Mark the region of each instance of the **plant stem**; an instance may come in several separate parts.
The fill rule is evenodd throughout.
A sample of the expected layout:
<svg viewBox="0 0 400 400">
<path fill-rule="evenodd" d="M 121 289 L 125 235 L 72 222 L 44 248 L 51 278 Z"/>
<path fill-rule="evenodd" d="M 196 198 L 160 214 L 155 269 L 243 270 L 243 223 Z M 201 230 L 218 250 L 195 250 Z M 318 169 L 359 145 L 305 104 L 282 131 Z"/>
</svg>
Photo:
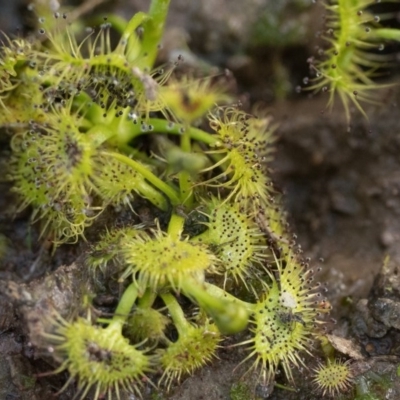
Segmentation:
<svg viewBox="0 0 400 400">
<path fill-rule="evenodd" d="M 123 115 L 118 119 L 118 123 L 115 126 L 116 130 L 111 136 L 115 136 L 119 147 L 124 145 L 133 139 L 141 135 L 158 133 L 159 134 L 169 134 L 181 136 L 184 129 L 184 125 L 179 123 L 173 123 L 164 119 L 152 118 L 146 120 L 147 126 L 151 126 L 153 129 L 143 130 L 139 120 L 136 124 L 127 119 L 127 115 L 131 109 L 126 108 Z M 93 102 L 87 94 L 81 93 L 75 98 L 74 103 L 79 109 L 85 107 L 85 118 L 94 125 L 101 124 L 107 125 L 109 122 L 103 117 L 104 111 L 99 105 Z M 188 126 L 187 131 L 189 137 L 193 140 L 212 146 L 218 141 L 217 137 L 200 129 Z M 91 103 L 89 109 L 87 109 L 87 103 Z M 113 116 L 112 121 L 116 120 Z"/>
<path fill-rule="evenodd" d="M 188 171 L 182 170 L 179 174 L 180 193 L 181 197 L 181 203 L 186 205 L 189 209 L 193 203 L 193 191 L 191 190 L 192 184 L 190 174 Z M 185 130 L 181 138 L 181 150 L 189 154 L 191 153 L 191 140 L 190 136 L 188 132 L 188 127 L 185 127 Z"/>
<path fill-rule="evenodd" d="M 193 298 L 206 313 L 213 319 L 219 330 L 223 334 L 232 334 L 237 333 L 245 329 L 248 323 L 251 312 L 252 305 L 242 301 L 230 295 L 221 289 L 217 288 L 214 291 L 214 285 L 204 283 L 200 283 L 190 278 L 187 278 L 182 281 L 181 287 L 186 296 Z M 220 291 L 224 292 L 224 296 L 219 292 Z M 218 295 L 214 296 L 216 292 Z"/>
<path fill-rule="evenodd" d="M 150 130 L 142 130 L 142 125 L 139 121 L 135 124 L 130 121 L 125 122 L 119 126 L 126 125 L 118 131 L 117 136 L 118 143 L 127 143 L 136 137 L 141 135 L 158 133 L 161 134 L 169 134 L 181 136 L 184 129 L 184 125 L 177 123 L 172 123 L 164 119 L 150 118 L 145 122 L 153 128 Z M 213 146 L 218 140 L 215 135 L 210 134 L 200 129 L 192 127 L 187 127 L 187 133 L 191 139 Z"/>
<path fill-rule="evenodd" d="M 156 176 L 143 165 L 137 162 L 122 154 L 116 152 L 102 151 L 101 155 L 113 157 L 131 167 L 140 174 L 158 189 L 166 195 L 170 200 L 172 204 L 176 206 L 176 205 L 180 204 L 180 200 L 179 196 L 175 190 L 170 186 Z"/>
<path fill-rule="evenodd" d="M 295 388 L 291 387 L 281 384 L 275 382 L 274 385 L 276 387 L 280 389 L 289 391 L 294 392 L 298 391 Z"/>
<path fill-rule="evenodd" d="M 147 288 L 144 294 L 140 298 L 138 302 L 140 307 L 143 308 L 150 308 L 153 304 L 157 296 L 157 294 L 153 289 L 149 288 Z"/>
<path fill-rule="evenodd" d="M 249 303 L 239 299 L 225 291 L 225 290 L 215 285 L 205 282 L 204 285 L 205 291 L 209 294 L 216 298 L 225 299 L 227 299 L 240 305 L 252 312 L 255 308 L 255 304 Z"/>
<path fill-rule="evenodd" d="M 168 309 L 169 313 L 170 313 L 179 334 L 182 335 L 186 330 L 189 325 L 189 323 L 186 319 L 182 309 L 175 297 L 170 293 L 164 293 L 160 295 Z"/>
<path fill-rule="evenodd" d="M 138 57 L 139 63 L 138 68 L 147 68 L 150 70 L 153 66 L 157 55 L 158 49 L 164 29 L 166 19 L 168 12 L 170 0 L 152 0 L 150 6 L 148 14 L 150 18 L 143 23 L 144 32 L 143 36 L 140 56 Z"/>
<path fill-rule="evenodd" d="M 135 282 L 132 282 L 125 290 L 120 300 L 116 309 L 113 317 L 109 325 L 106 329 L 118 329 L 122 330 L 123 325 L 128 317 L 133 306 L 137 298 L 138 294 L 138 288 Z"/>
<path fill-rule="evenodd" d="M 114 134 L 112 130 L 111 130 L 106 126 L 100 124 L 96 124 L 89 129 L 86 134 L 88 136 L 95 147 L 99 147 L 102 144 L 110 139 Z"/>
<path fill-rule="evenodd" d="M 126 25 L 120 39 L 117 47 L 115 51 L 123 54 L 129 44 L 129 40 L 132 35 L 136 35 L 135 30 L 149 19 L 148 15 L 142 12 L 138 12 L 132 17 Z M 115 21 L 118 22 L 118 19 Z"/>
<path fill-rule="evenodd" d="M 173 237 L 177 239 L 180 239 L 181 234 L 183 230 L 183 226 L 185 221 L 184 217 L 181 216 L 174 213 L 173 213 L 169 222 L 168 229 L 168 234 Z"/>
</svg>

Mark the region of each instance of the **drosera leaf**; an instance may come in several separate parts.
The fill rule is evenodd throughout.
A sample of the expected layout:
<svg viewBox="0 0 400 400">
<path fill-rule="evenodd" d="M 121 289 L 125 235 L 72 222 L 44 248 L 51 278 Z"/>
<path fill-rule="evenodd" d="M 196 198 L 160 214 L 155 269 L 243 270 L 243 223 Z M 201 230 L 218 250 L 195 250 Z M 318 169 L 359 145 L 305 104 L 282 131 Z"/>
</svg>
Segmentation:
<svg viewBox="0 0 400 400">
<path fill-rule="evenodd" d="M 208 216 L 208 222 L 203 223 L 208 229 L 202 234 L 191 239 L 192 242 L 199 242 L 207 244 L 222 262 L 224 266 L 224 287 L 228 279 L 233 279 L 236 285 L 241 284 L 248 285 L 255 276 L 254 272 L 258 269 L 263 269 L 262 263 L 266 261 L 268 256 L 265 235 L 260 229 L 251 213 L 246 211 L 239 203 L 231 203 L 225 202 L 216 198 L 207 201 L 207 209 L 204 213 Z"/>
<path fill-rule="evenodd" d="M 392 30 L 384 30 L 379 23 L 379 16 L 374 16 L 367 7 L 377 2 L 373 0 L 335 0 L 330 2 L 323 2 L 327 12 L 326 25 L 323 37 L 329 45 L 327 50 L 319 50 L 325 55 L 320 59 L 309 58 L 310 69 L 313 76 L 306 90 L 329 92 L 328 108 L 332 108 L 336 95 L 338 95 L 344 107 L 347 120 L 350 121 L 350 106 L 354 106 L 364 117 L 368 119 L 361 103 L 379 104 L 373 92 L 390 85 L 377 83 L 374 80 L 380 68 L 388 66 L 390 61 L 390 56 L 383 54 L 379 54 L 379 50 L 383 49 L 382 40 L 388 39 L 399 40 L 399 35 Z"/>
<path fill-rule="evenodd" d="M 242 362 L 252 359 L 253 363 L 249 370 L 257 372 L 261 381 L 267 383 L 273 381 L 277 368 L 281 365 L 288 379 L 293 382 L 292 366 L 304 365 L 300 353 L 304 351 L 311 354 L 314 339 L 319 332 L 319 328 L 323 323 L 322 316 L 325 311 L 319 304 L 321 296 L 318 291 L 319 285 L 312 285 L 312 270 L 306 269 L 294 254 L 286 254 L 283 260 L 275 260 L 276 276 L 270 274 L 271 282 L 263 297 L 255 304 L 251 324 L 252 337 L 239 344 L 249 346 L 250 355 Z"/>
<path fill-rule="evenodd" d="M 314 377 L 313 382 L 317 390 L 321 392 L 324 397 L 327 393 L 331 398 L 347 391 L 352 387 L 353 381 L 353 375 L 349 361 L 345 362 L 338 359 L 329 360 L 325 363 L 319 363 L 318 367 L 314 369 Z"/>
</svg>

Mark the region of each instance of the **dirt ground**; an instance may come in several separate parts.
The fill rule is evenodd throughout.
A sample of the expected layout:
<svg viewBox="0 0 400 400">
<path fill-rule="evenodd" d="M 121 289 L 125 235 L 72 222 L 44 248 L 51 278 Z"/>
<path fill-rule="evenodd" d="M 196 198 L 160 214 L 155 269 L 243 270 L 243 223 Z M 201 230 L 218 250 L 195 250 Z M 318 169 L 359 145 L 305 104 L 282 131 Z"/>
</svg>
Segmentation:
<svg viewBox="0 0 400 400">
<path fill-rule="evenodd" d="M 396 85 L 379 93 L 379 105 L 367 108 L 368 120 L 355 113 L 349 126 L 339 103 L 331 113 L 325 112 L 326 98 L 317 96 L 313 98 L 295 90 L 307 72 L 306 58 L 312 54 L 315 31 L 321 23 L 313 7 L 302 7 L 297 21 L 308 26 L 296 41 L 279 45 L 252 43 L 250 28 L 261 12 L 274 3 L 267 0 L 253 0 L 246 2 L 246 13 L 242 1 L 216 0 L 194 1 L 172 0 L 166 38 L 161 55 L 162 61 L 182 52 L 189 63 L 205 68 L 212 65 L 231 69 L 236 79 L 236 90 L 246 107 L 261 102 L 278 124 L 278 138 L 273 169 L 277 188 L 282 192 L 291 225 L 312 265 L 321 268 L 318 278 L 328 290 L 327 295 L 333 307 L 329 328 L 334 346 L 346 358 L 351 358 L 358 375 L 357 393 L 348 394 L 344 399 L 399 399 L 400 331 L 400 196 L 400 135 L 398 122 L 400 91 Z M 13 201 L 7 184 L 0 181 L 0 249 L 8 248 L 0 263 L 0 400 L 40 400 L 52 397 L 65 381 L 66 375 L 41 378 L 38 374 L 54 369 L 53 361 L 37 353 L 28 336 L 28 325 L 32 335 L 37 319 L 46 312 L 46 302 L 49 298 L 61 307 L 78 301 L 85 288 L 80 287 L 80 263 L 84 247 L 61 246 L 53 257 L 44 246 L 37 245 L 37 233 L 28 226 L 29 212 L 12 219 L 8 207 Z M 256 398 L 297 400 L 324 399 L 310 384 L 310 371 L 305 368 L 295 371 L 296 388 L 286 382 L 283 376 L 278 376 L 277 382 L 288 386 L 289 390 L 277 388 L 270 395 L 270 388 L 257 386 L 251 376 L 243 376 L 244 367 L 235 368 L 243 357 L 242 351 L 230 346 L 228 338 L 218 360 L 182 382 L 168 394 L 154 392 L 149 385 L 144 398 L 183 400 L 242 400 Z M 146 1 L 133 0 L 104 5 L 104 10 L 130 16 L 136 9 L 145 9 Z M 7 156 L 7 135 L 0 135 L 0 160 Z M 289 11 L 274 10 L 281 15 L 284 27 L 294 18 Z M 22 21 L 19 9 L 1 9 L 13 16 L 9 21 Z M 68 388 L 57 398 L 64 400 L 73 399 L 73 388 Z M 249 388 L 249 392 L 236 390 L 241 382 Z M 316 361 L 305 355 L 306 365 L 316 365 Z M 287 88 L 282 87 L 283 77 L 289 81 Z M 110 292 L 115 294 L 118 289 L 111 287 Z M 294 1 L 282 1 L 290 6 Z M 398 80 L 394 70 L 392 80 Z"/>
</svg>

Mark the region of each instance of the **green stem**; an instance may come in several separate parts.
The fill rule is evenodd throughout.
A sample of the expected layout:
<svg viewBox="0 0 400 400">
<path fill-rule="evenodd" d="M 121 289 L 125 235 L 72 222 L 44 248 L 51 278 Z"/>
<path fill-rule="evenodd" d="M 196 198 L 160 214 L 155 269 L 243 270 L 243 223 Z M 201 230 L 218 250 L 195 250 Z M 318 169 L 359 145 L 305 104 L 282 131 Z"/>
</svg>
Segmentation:
<svg viewBox="0 0 400 400">
<path fill-rule="evenodd" d="M 141 47 L 141 53 L 138 59 L 139 63 L 138 68 L 147 68 L 150 70 L 153 66 L 156 59 L 159 44 L 160 44 L 169 7 L 170 0 L 152 0 L 150 6 L 148 14 L 150 18 L 143 23 L 144 32 Z"/>
<path fill-rule="evenodd" d="M 126 25 L 120 39 L 119 43 L 114 52 L 117 52 L 123 54 L 125 53 L 127 47 L 129 47 L 129 41 L 134 34 L 136 37 L 136 30 L 139 26 L 143 24 L 149 19 L 148 15 L 142 12 L 139 12 L 134 15 Z M 120 24 L 119 28 L 123 27 Z"/>
<path fill-rule="evenodd" d="M 152 118 L 146 120 L 146 125 L 152 127 L 152 129 L 143 130 L 140 121 L 135 124 L 126 117 L 131 108 L 125 108 L 123 116 L 119 117 L 116 126 L 115 134 L 118 146 L 122 146 L 128 143 L 135 138 L 141 135 L 158 133 L 163 134 L 181 135 L 184 130 L 184 125 L 179 123 L 173 123 L 164 119 Z M 74 100 L 74 107 L 85 109 L 85 118 L 94 125 L 100 124 L 105 125 L 112 123 L 115 119 L 114 115 L 110 121 L 103 117 L 104 110 L 97 104 L 85 93 L 80 93 Z M 215 135 L 210 134 L 200 129 L 192 127 L 188 127 L 187 132 L 191 139 L 204 143 L 210 146 L 214 146 L 218 139 Z M 88 102 L 90 105 L 89 109 L 87 106 Z"/>
<path fill-rule="evenodd" d="M 134 34 L 136 40 L 139 40 L 136 36 L 136 29 L 148 19 L 150 18 L 146 13 L 142 12 L 138 12 L 128 21 L 122 17 L 110 14 L 107 18 L 107 23 L 111 23 L 112 29 L 122 35 L 116 48 L 113 52 L 114 53 L 124 54 L 129 47 L 129 41 Z M 89 20 L 89 25 L 94 26 L 102 24 L 104 21 L 102 17 L 94 17 Z"/>
<path fill-rule="evenodd" d="M 137 162 L 122 154 L 116 152 L 102 151 L 101 155 L 113 157 L 131 167 L 140 174 L 158 189 L 166 195 L 170 200 L 172 204 L 176 206 L 176 205 L 180 204 L 180 199 L 176 191 L 170 186 L 156 176 L 143 165 Z"/>
<path fill-rule="evenodd" d="M 281 384 L 275 382 L 274 385 L 276 387 L 280 389 L 287 390 L 287 391 L 296 392 L 297 390 L 297 389 Z"/>
<path fill-rule="evenodd" d="M 164 211 L 168 211 L 169 205 L 167 199 L 156 189 L 144 180 L 139 180 L 135 186 L 135 190 L 143 197 L 150 201 L 154 205 L 158 208 Z"/>
<path fill-rule="evenodd" d="M 110 138 L 114 136 L 114 134 L 112 130 L 111 130 L 106 126 L 99 124 L 97 124 L 93 126 L 86 132 L 86 134 L 90 139 L 94 146 L 94 147 L 98 147 L 102 144 L 110 139 Z"/>
<path fill-rule="evenodd" d="M 193 298 L 199 305 L 213 320 L 222 334 L 233 334 L 244 330 L 248 324 L 250 315 L 252 312 L 252 305 L 248 303 L 244 302 L 225 292 L 223 297 L 214 285 L 204 283 L 200 283 L 189 278 L 182 281 L 181 287 L 186 296 Z"/>
<path fill-rule="evenodd" d="M 181 136 L 184 129 L 184 125 L 177 123 L 172 123 L 163 119 L 151 118 L 146 121 L 146 125 L 152 127 L 152 130 L 143 130 L 140 121 L 135 124 L 130 121 L 125 121 L 120 125 L 121 127 L 117 134 L 118 143 L 127 143 L 136 137 L 145 134 L 152 134 L 156 133 L 177 135 Z M 206 144 L 212 146 L 217 142 L 216 136 L 205 132 L 199 128 L 189 127 L 187 131 L 188 136 L 192 139 Z"/>
<path fill-rule="evenodd" d="M 164 293 L 160 295 L 162 299 L 167 307 L 170 314 L 178 331 L 178 334 L 181 335 L 186 331 L 188 326 L 190 325 L 186 318 L 182 309 L 175 297 L 170 293 Z"/>
<path fill-rule="evenodd" d="M 168 234 L 173 237 L 179 239 L 183 230 L 184 223 L 185 221 L 184 217 L 181 216 L 173 213 L 169 222 L 168 229 Z"/>
<path fill-rule="evenodd" d="M 139 306 L 144 309 L 152 307 L 153 304 L 157 296 L 157 293 L 152 289 L 151 288 L 147 288 L 144 294 L 140 298 L 138 302 Z"/>
<path fill-rule="evenodd" d="M 95 102 L 94 102 L 88 94 L 84 92 L 82 92 L 73 98 L 73 107 L 74 111 L 79 110 L 83 113 L 85 120 L 89 121 L 93 126 L 97 124 L 104 124 L 104 116 L 103 118 L 104 110 Z M 55 82 L 50 82 L 51 85 Z"/>
<path fill-rule="evenodd" d="M 138 294 L 138 289 L 136 283 L 132 282 L 125 290 L 120 300 L 116 309 L 113 317 L 109 325 L 106 329 L 111 329 L 109 330 L 118 329 L 122 330 L 122 328 L 129 315 L 132 308 L 137 298 Z"/>
<path fill-rule="evenodd" d="M 123 116 L 117 119 L 119 123 L 115 124 L 116 129 L 114 134 L 117 140 L 118 146 L 122 146 L 141 135 L 158 133 L 161 134 L 168 134 L 181 136 L 185 126 L 179 123 L 173 123 L 163 119 L 151 118 L 146 121 L 146 126 L 151 126 L 152 129 L 143 130 L 140 121 L 135 124 L 130 120 L 127 119 L 127 114 L 131 109 L 125 108 Z M 99 105 L 92 101 L 88 95 L 81 93 L 74 99 L 75 107 L 80 108 L 85 107 L 85 118 L 94 125 L 100 124 L 105 125 L 112 123 L 115 119 L 114 115 L 110 121 L 103 117 L 104 111 Z M 191 139 L 212 146 L 218 141 L 217 137 L 200 129 L 188 126 L 187 133 Z M 91 107 L 86 107 L 89 102 Z"/>
<path fill-rule="evenodd" d="M 146 125 L 152 127 L 152 129 L 144 130 L 142 129 L 142 125 L 139 121 L 135 124 L 130 120 L 127 119 L 127 113 L 129 113 L 130 109 L 126 108 L 123 115 L 118 120 L 116 127 L 118 127 L 116 134 L 118 143 L 121 144 L 125 144 L 129 142 L 133 139 L 141 135 L 158 133 L 161 134 L 169 134 L 181 136 L 185 128 L 183 124 L 170 122 L 164 119 L 152 118 L 146 120 Z M 88 95 L 84 93 L 80 93 L 74 100 L 76 108 L 85 107 L 85 118 L 90 121 L 93 125 L 99 124 L 103 124 L 107 125 L 108 121 L 103 117 L 104 111 L 99 105 L 92 101 Z M 216 136 L 194 127 L 188 127 L 187 132 L 190 139 L 206 144 L 213 147 L 218 140 Z M 91 103 L 90 108 L 87 108 L 87 103 Z M 114 115 L 111 121 L 115 120 Z"/>
<path fill-rule="evenodd" d="M 189 209 L 193 203 L 193 192 L 191 188 L 192 184 L 190 174 L 187 170 L 182 170 L 179 174 L 179 179 L 181 199 L 181 203 L 186 205 Z M 191 140 L 190 136 L 188 132 L 188 127 L 185 127 L 185 130 L 181 138 L 181 150 L 189 155 L 191 152 Z"/>
<path fill-rule="evenodd" d="M 253 312 L 256 306 L 255 304 L 249 303 L 239 299 L 225 291 L 225 290 L 215 285 L 205 282 L 204 284 L 204 288 L 207 293 L 211 295 L 215 298 L 224 299 L 226 299 L 232 302 L 239 304 L 251 312 Z"/>
</svg>

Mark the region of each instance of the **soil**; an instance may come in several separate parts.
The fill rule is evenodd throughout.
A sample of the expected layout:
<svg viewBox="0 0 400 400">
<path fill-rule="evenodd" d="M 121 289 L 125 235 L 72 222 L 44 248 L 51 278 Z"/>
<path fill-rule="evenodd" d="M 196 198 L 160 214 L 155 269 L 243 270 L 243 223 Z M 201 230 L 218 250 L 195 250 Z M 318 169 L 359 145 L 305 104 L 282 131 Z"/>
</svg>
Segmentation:
<svg viewBox="0 0 400 400">
<path fill-rule="evenodd" d="M 236 90 L 246 108 L 260 101 L 278 124 L 278 138 L 273 169 L 277 188 L 282 192 L 292 229 L 313 267 L 321 267 L 318 278 L 328 291 L 327 295 L 333 307 L 332 322 L 328 324 L 331 343 L 345 358 L 352 358 L 358 381 L 358 387 L 363 384 L 376 399 L 400 399 L 398 368 L 400 361 L 400 197 L 400 136 L 398 132 L 398 105 L 400 90 L 395 87 L 381 91 L 378 106 L 366 107 L 368 120 L 354 112 L 350 126 L 339 103 L 331 112 L 326 111 L 326 98 L 295 92 L 307 72 L 306 59 L 312 54 L 314 41 L 313 32 L 319 25 L 319 11 L 306 6 L 300 17 L 313 22 L 295 44 L 291 42 L 278 48 L 270 43 L 254 45 L 249 39 L 251 27 L 260 11 L 272 3 L 266 0 L 247 1 L 245 13 L 241 1 L 217 0 L 191 1 L 171 0 L 171 10 L 161 62 L 181 52 L 189 63 L 201 68 L 212 65 L 231 69 L 236 79 Z M 45 244 L 39 241 L 35 229 L 28 226 L 29 212 L 12 219 L 10 209 L 13 199 L 5 182 L 0 185 L 0 390 L 0 400 L 39 400 L 52 397 L 66 379 L 66 375 L 41 377 L 44 372 L 54 369 L 53 360 L 37 352 L 35 335 L 40 331 L 40 316 L 45 315 L 47 307 L 54 305 L 61 309 L 79 303 L 90 287 L 82 287 L 81 281 L 87 281 L 80 267 L 86 246 L 61 246 L 53 256 Z M 243 375 L 246 366 L 237 366 L 244 356 L 242 350 L 229 346 L 231 339 L 227 339 L 218 359 L 194 375 L 185 379 L 168 394 L 156 392 L 147 385 L 144 397 L 150 399 L 197 400 L 234 400 L 255 398 L 286 399 L 324 399 L 310 383 L 310 371 L 304 367 L 294 371 L 295 386 L 278 375 L 277 382 L 288 389 L 260 387 L 250 375 Z M 129 17 L 136 9 L 146 9 L 147 2 L 134 0 L 104 5 L 105 9 Z M 277 68 L 270 67 L 273 58 L 283 64 L 289 84 L 283 96 L 273 84 L 281 79 Z M 0 160 L 4 160 L 8 153 L 8 136 L 4 133 L 1 137 Z M 232 389 L 240 387 L 240 381 L 250 390 L 235 398 Z M 57 397 L 63 400 L 73 399 L 73 389 L 69 387 Z M 7 10 L 14 21 L 23 21 L 19 9 Z M 109 287 L 104 291 L 112 298 L 118 296 L 118 287 Z M 305 355 L 305 365 L 317 366 L 317 360 Z M 283 12 L 285 24 L 290 18 Z M 347 399 L 355 398 L 355 394 L 348 394 Z M 118 218 L 124 219 L 126 214 L 119 214 Z M 1 258 L 2 248 L 7 252 Z M 133 400 L 132 396 L 121 397 Z"/>
</svg>

